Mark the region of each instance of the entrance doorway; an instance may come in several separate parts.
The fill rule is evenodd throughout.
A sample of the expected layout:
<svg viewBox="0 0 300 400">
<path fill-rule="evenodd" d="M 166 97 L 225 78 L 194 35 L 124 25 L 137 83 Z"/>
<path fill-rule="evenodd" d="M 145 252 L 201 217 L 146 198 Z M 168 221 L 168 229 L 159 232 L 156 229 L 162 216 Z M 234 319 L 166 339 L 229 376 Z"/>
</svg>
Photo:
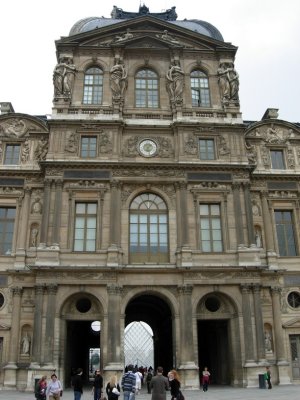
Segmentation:
<svg viewBox="0 0 300 400">
<path fill-rule="evenodd" d="M 88 384 L 94 374 L 94 371 L 100 367 L 100 330 L 93 330 L 92 324 L 96 321 L 90 320 L 85 321 L 67 321 L 66 347 L 65 378 L 66 386 L 68 386 L 71 381 L 71 377 L 75 374 L 78 368 L 82 368 L 84 372 L 82 376 L 84 383 Z"/>
<path fill-rule="evenodd" d="M 290 346 L 291 350 L 292 366 L 292 373 L 293 379 L 298 380 L 300 379 L 300 335 L 290 335 Z"/>
<path fill-rule="evenodd" d="M 127 306 L 125 312 L 125 328 L 131 323 L 137 321 L 144 322 L 150 326 L 153 332 L 154 362 L 153 369 L 158 366 L 162 366 L 165 372 L 169 371 L 173 366 L 173 346 L 172 323 L 172 314 L 169 305 L 161 298 L 153 295 L 143 294 L 132 299 Z M 135 359 L 133 359 L 129 362 L 135 364 Z"/>
<path fill-rule="evenodd" d="M 198 320 L 198 345 L 199 367 L 201 372 L 207 366 L 211 374 L 211 383 L 214 384 L 226 385 L 230 384 L 230 374 L 232 366 L 231 366 L 229 354 L 228 331 L 228 320 Z"/>
</svg>

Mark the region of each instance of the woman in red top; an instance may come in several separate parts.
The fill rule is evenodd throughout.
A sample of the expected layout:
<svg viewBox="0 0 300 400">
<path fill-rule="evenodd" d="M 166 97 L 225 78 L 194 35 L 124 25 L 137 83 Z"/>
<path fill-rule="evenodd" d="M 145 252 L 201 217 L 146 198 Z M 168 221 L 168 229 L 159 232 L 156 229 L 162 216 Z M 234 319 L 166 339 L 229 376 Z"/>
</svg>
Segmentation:
<svg viewBox="0 0 300 400">
<path fill-rule="evenodd" d="M 46 396 L 47 380 L 47 376 L 42 376 L 40 380 L 37 382 L 35 390 L 35 396 L 37 400 L 46 400 Z"/>
</svg>

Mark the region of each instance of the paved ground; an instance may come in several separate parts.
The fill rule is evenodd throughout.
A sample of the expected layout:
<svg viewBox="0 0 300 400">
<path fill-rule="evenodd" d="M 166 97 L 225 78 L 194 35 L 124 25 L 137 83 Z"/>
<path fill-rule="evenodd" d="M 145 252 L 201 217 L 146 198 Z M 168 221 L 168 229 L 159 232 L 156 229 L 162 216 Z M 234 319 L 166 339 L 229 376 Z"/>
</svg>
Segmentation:
<svg viewBox="0 0 300 400">
<path fill-rule="evenodd" d="M 214 386 L 216 387 L 210 386 L 208 392 L 204 392 L 200 390 L 188 391 L 183 391 L 186 400 L 258 400 L 262 399 L 279 400 L 300 400 L 300 385 L 286 385 L 284 386 L 276 386 L 271 390 L 254 388 L 248 389 Z M 0 390 L 0 400 L 34 400 L 34 396 L 33 393 L 27 392 L 21 392 Z M 61 400 L 73 400 L 73 392 L 70 390 L 65 390 Z M 82 397 L 82 400 L 93 400 L 90 389 L 86 388 Z M 143 392 L 136 397 L 136 400 L 151 400 L 151 396 Z M 167 395 L 167 400 L 170 400 L 170 395 Z M 123 400 L 122 395 L 120 400 Z"/>
</svg>

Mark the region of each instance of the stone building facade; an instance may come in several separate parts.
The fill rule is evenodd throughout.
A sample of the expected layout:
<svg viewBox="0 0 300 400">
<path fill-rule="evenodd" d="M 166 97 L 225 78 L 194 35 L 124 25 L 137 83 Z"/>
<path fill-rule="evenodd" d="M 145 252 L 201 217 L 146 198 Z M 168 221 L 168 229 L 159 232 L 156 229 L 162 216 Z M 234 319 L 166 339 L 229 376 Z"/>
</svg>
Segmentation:
<svg viewBox="0 0 300 400">
<path fill-rule="evenodd" d="M 258 375 L 269 364 L 274 383 L 284 384 L 300 380 L 300 271 L 299 267 L 300 241 L 299 219 L 300 125 L 280 120 L 276 109 L 268 109 L 260 121 L 243 121 L 238 97 L 239 79 L 234 64 L 237 48 L 224 40 L 220 32 L 209 23 L 197 20 L 178 20 L 174 7 L 163 13 L 152 13 L 143 5 L 136 14 L 114 7 L 110 18 L 89 18 L 76 22 L 68 35 L 56 41 L 57 63 L 53 75 L 54 94 L 52 115 L 48 118 L 16 113 L 5 102 L 0 117 L 0 337 L 0 387 L 31 390 L 35 379 L 54 370 L 68 387 L 73 368 L 83 367 L 86 380 L 90 348 L 100 348 L 100 365 L 106 379 L 113 372 L 122 373 L 124 366 L 124 328 L 133 321 L 144 321 L 152 327 L 155 366 L 162 365 L 166 372 L 174 366 L 179 370 L 184 388 L 199 388 L 199 372 L 206 364 L 212 372 L 212 383 L 246 387 L 258 385 Z M 97 334 L 89 329 L 92 321 L 101 321 L 101 330 Z"/>
</svg>

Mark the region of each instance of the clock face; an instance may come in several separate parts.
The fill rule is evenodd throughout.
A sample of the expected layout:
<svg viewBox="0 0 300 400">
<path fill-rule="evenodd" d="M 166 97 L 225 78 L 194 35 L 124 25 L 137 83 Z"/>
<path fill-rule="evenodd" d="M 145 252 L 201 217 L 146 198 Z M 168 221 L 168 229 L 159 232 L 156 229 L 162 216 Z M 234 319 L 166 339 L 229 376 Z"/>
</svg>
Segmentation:
<svg viewBox="0 0 300 400">
<path fill-rule="evenodd" d="M 150 157 L 154 155 L 157 151 L 157 145 L 154 140 L 146 139 L 142 141 L 141 141 L 139 145 L 139 150 L 142 155 L 146 157 Z"/>
</svg>

